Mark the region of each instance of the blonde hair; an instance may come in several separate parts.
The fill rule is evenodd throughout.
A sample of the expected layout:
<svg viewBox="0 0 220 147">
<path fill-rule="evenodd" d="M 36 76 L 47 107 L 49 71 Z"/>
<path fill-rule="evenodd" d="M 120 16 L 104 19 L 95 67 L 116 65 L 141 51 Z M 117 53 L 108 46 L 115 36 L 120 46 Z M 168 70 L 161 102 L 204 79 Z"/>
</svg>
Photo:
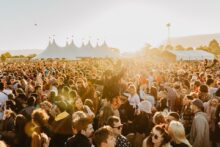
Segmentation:
<svg viewBox="0 0 220 147">
<path fill-rule="evenodd" d="M 0 140 L 0 146 L 3 147 L 7 147 L 7 146 L 4 141 Z"/>
<path fill-rule="evenodd" d="M 185 133 L 184 126 L 179 122 L 174 120 L 169 124 L 168 131 L 169 133 L 175 143 L 183 143 L 189 146 L 189 147 L 193 147 L 192 146 L 186 138 Z"/>
</svg>

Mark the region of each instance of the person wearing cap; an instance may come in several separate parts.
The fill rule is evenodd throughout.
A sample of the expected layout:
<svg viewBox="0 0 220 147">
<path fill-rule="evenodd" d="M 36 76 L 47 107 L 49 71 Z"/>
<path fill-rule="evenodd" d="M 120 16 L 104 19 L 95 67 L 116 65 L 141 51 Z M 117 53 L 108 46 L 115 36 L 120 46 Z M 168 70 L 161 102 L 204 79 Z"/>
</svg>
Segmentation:
<svg viewBox="0 0 220 147">
<path fill-rule="evenodd" d="M 194 99 L 191 106 L 192 110 L 195 115 L 193 120 L 191 129 L 190 134 L 190 143 L 191 143 L 193 147 L 210 147 L 209 132 L 209 125 L 208 121 L 207 116 L 203 111 L 204 110 L 203 103 L 200 99 Z"/>
<path fill-rule="evenodd" d="M 115 116 L 112 116 L 108 118 L 107 125 L 108 125 L 112 128 L 113 132 L 114 135 L 116 139 L 116 143 L 115 147 L 130 147 L 130 144 L 125 136 L 122 135 L 122 130 L 123 124 L 121 124 L 121 121 L 119 117 Z"/>
</svg>

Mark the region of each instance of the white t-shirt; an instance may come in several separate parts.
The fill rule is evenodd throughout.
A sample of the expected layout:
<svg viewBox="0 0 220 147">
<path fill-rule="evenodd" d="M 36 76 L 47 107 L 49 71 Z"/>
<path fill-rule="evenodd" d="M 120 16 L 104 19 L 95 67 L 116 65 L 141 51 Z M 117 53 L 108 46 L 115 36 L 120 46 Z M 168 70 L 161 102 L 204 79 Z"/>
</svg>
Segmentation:
<svg viewBox="0 0 220 147">
<path fill-rule="evenodd" d="M 124 93 L 127 97 L 128 95 L 128 98 L 129 104 L 135 108 L 136 108 L 136 106 L 140 103 L 140 99 L 138 95 L 139 94 L 136 94 L 132 96 L 130 96 L 132 95 L 128 93 Z"/>
<path fill-rule="evenodd" d="M 2 107 L 8 99 L 8 94 L 7 93 L 3 91 L 4 92 L 0 92 L 0 107 Z"/>
</svg>

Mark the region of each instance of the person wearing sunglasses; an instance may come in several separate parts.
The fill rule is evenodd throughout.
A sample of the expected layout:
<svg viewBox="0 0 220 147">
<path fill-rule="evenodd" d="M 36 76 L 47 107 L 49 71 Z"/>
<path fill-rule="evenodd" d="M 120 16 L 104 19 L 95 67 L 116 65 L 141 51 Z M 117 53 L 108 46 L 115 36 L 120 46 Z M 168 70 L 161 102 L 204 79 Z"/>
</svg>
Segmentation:
<svg viewBox="0 0 220 147">
<path fill-rule="evenodd" d="M 144 140 L 142 146 L 143 147 L 171 147 L 170 143 L 171 139 L 171 138 L 165 128 L 165 125 L 156 125 L 152 130 L 151 134 L 145 139 Z"/>
<path fill-rule="evenodd" d="M 115 147 L 130 147 L 130 143 L 128 142 L 127 138 L 122 135 L 122 130 L 123 124 L 121 124 L 121 121 L 119 117 L 115 116 L 111 116 L 108 118 L 107 125 L 111 126 L 111 127 L 113 131 L 113 133 L 116 139 L 116 143 Z"/>
</svg>

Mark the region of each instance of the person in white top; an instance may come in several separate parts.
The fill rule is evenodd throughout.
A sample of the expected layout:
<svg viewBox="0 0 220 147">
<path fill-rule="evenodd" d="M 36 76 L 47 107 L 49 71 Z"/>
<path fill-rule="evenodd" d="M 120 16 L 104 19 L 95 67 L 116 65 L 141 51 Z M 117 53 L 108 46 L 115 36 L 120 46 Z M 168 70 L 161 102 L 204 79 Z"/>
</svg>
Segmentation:
<svg viewBox="0 0 220 147">
<path fill-rule="evenodd" d="M 140 99 L 138 94 L 137 93 L 137 92 L 136 88 L 134 84 L 130 84 L 132 85 L 129 85 L 128 90 L 129 93 L 124 93 L 124 95 L 128 96 L 128 98 L 129 104 L 135 108 L 137 107 L 140 102 Z"/>
<path fill-rule="evenodd" d="M 3 107 L 4 107 L 7 100 L 8 100 L 8 96 L 4 91 L 4 85 L 1 81 L 0 84 L 0 120 L 4 119 L 1 117 L 3 117 L 3 113 L 2 110 L 3 112 Z"/>
</svg>

